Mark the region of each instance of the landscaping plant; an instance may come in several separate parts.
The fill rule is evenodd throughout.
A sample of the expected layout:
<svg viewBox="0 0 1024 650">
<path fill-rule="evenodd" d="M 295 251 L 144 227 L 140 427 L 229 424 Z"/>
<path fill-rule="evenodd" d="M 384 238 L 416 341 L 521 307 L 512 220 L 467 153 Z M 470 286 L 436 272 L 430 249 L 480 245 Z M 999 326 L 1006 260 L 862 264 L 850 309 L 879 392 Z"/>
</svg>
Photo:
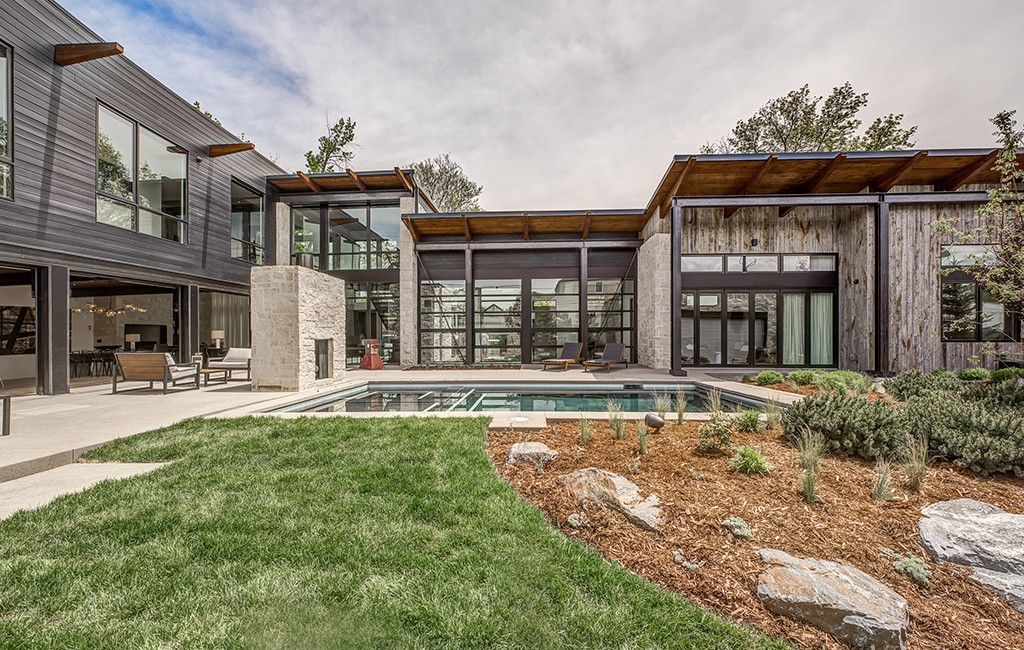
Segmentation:
<svg viewBox="0 0 1024 650">
<path fill-rule="evenodd" d="M 892 467 L 892 461 L 885 458 L 881 458 L 876 461 L 876 470 L 875 479 L 871 494 L 872 499 L 880 501 L 887 501 L 892 499 L 895 495 L 890 486 L 890 479 Z"/>
<path fill-rule="evenodd" d="M 914 397 L 919 397 L 934 392 L 945 392 L 956 391 L 960 389 L 960 385 L 955 376 L 947 371 L 938 371 L 931 373 L 925 373 L 918 370 L 913 370 L 885 380 L 884 385 L 885 390 L 899 400 L 904 401 Z"/>
<path fill-rule="evenodd" d="M 735 537 L 743 539 L 750 539 L 752 536 L 752 532 L 747 522 L 743 519 L 737 516 L 728 516 L 721 524 Z"/>
<path fill-rule="evenodd" d="M 625 424 L 623 418 L 623 406 L 613 400 L 606 401 L 606 407 L 609 414 L 609 423 L 612 433 L 612 438 L 616 440 L 622 440 L 625 436 Z"/>
<path fill-rule="evenodd" d="M 800 489 L 801 495 L 804 501 L 809 504 L 817 503 L 819 500 L 817 493 L 817 475 L 816 470 L 809 470 L 801 470 L 801 482 Z"/>
<path fill-rule="evenodd" d="M 711 413 L 711 418 L 700 426 L 698 430 L 698 443 L 697 448 L 699 452 L 705 453 L 722 450 L 731 446 L 731 421 L 722 411 Z"/>
<path fill-rule="evenodd" d="M 772 429 L 780 426 L 782 421 L 783 408 L 780 402 L 770 399 L 765 402 L 764 409 L 766 417 L 765 424 L 767 428 Z"/>
<path fill-rule="evenodd" d="M 817 378 L 820 373 L 814 370 L 798 370 L 788 373 L 788 380 L 793 382 L 798 385 L 802 386 L 815 384 Z"/>
<path fill-rule="evenodd" d="M 785 381 L 785 377 L 780 372 L 772 370 L 766 370 L 761 372 L 756 376 L 755 381 L 758 385 L 765 386 L 783 383 Z"/>
<path fill-rule="evenodd" d="M 579 440 L 581 444 L 588 444 L 591 440 L 591 426 L 589 420 L 581 417 L 579 421 Z"/>
<path fill-rule="evenodd" d="M 762 430 L 762 423 L 760 419 L 760 412 L 753 409 L 747 409 L 742 411 L 736 420 L 737 427 L 740 431 L 747 432 L 757 432 Z"/>
<path fill-rule="evenodd" d="M 804 426 L 792 441 L 798 453 L 799 461 L 799 468 L 802 470 L 817 471 L 826 453 L 826 441 L 820 433 Z"/>
<path fill-rule="evenodd" d="M 757 474 L 769 474 L 773 469 L 771 465 L 764 457 L 758 449 L 747 445 L 744 445 L 737 448 L 735 454 L 730 461 L 729 467 L 731 471 L 750 475 Z"/>
<path fill-rule="evenodd" d="M 827 451 L 859 456 L 866 459 L 902 457 L 905 438 L 902 412 L 883 403 L 871 402 L 859 397 L 844 395 L 824 395 L 807 397 L 787 408 L 782 417 L 783 434 L 792 442 L 808 427 L 824 436 Z"/>
<path fill-rule="evenodd" d="M 654 410 L 661 419 L 664 420 L 667 413 L 672 407 L 672 401 L 670 396 L 666 393 L 655 391 L 653 397 Z"/>
<path fill-rule="evenodd" d="M 646 455 L 648 452 L 648 429 L 645 423 L 641 421 L 638 421 L 636 427 L 639 446 L 639 451 L 641 455 Z"/>
<path fill-rule="evenodd" d="M 686 411 L 688 400 L 688 394 L 682 389 L 677 389 L 675 395 L 675 401 L 677 420 L 677 424 L 683 424 L 685 419 L 684 415 Z"/>
<path fill-rule="evenodd" d="M 713 413 L 718 413 L 723 411 L 721 396 L 721 392 L 716 389 L 711 389 L 707 391 L 705 399 L 705 405 L 708 412 Z"/>
<path fill-rule="evenodd" d="M 891 559 L 893 568 L 899 573 L 905 575 L 918 585 L 924 587 L 928 586 L 931 576 L 931 570 L 923 560 L 913 554 L 902 555 L 890 549 L 883 549 L 882 555 Z"/>
<path fill-rule="evenodd" d="M 990 375 L 990 380 L 997 383 L 1006 381 L 1012 379 L 1019 379 L 1024 378 L 1024 367 L 1007 367 L 992 371 Z"/>
<path fill-rule="evenodd" d="M 964 368 L 960 373 L 959 378 L 965 381 L 988 381 L 990 378 L 990 373 L 987 369 L 979 367 L 972 367 L 968 368 Z"/>
<path fill-rule="evenodd" d="M 920 434 L 912 436 L 908 435 L 906 451 L 902 465 L 907 479 L 907 488 L 918 494 L 922 491 L 926 478 L 928 468 L 931 462 L 927 435 Z"/>
</svg>

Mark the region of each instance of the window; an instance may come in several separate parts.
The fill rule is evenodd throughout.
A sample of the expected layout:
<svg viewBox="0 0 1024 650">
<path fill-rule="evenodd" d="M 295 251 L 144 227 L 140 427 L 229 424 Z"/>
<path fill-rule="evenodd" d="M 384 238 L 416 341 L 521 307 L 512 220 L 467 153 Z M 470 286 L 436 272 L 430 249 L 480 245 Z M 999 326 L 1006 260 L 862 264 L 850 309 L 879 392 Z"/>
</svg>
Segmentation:
<svg viewBox="0 0 1024 650">
<path fill-rule="evenodd" d="M 230 222 L 231 254 L 232 258 L 241 259 L 259 265 L 264 263 L 264 246 L 263 239 L 264 217 L 264 200 L 261 194 L 232 179 L 231 184 L 231 213 Z"/>
<path fill-rule="evenodd" d="M 508 280 L 475 280 L 474 291 L 475 362 L 485 364 L 520 363 L 522 358 L 521 336 L 522 318 L 522 282 L 519 278 Z"/>
<path fill-rule="evenodd" d="M 688 255 L 682 257 L 681 268 L 682 272 L 722 272 L 722 256 L 694 256 Z"/>
<path fill-rule="evenodd" d="M 745 256 L 729 256 L 727 259 L 727 272 L 777 272 L 779 269 L 779 260 L 777 255 L 747 255 Z"/>
<path fill-rule="evenodd" d="M 292 207 L 293 222 L 292 245 L 293 255 L 299 253 L 311 253 L 320 256 L 321 209 L 325 210 L 326 246 L 324 258 L 316 263 L 317 268 L 336 271 L 378 269 L 399 269 L 399 242 L 401 226 L 401 213 L 398 204 L 373 205 L 367 203 L 302 206 Z"/>
<path fill-rule="evenodd" d="M 969 267 L 977 263 L 992 263 L 995 259 L 989 245 L 953 245 L 941 247 L 940 262 L 942 268 L 948 268 Z"/>
<path fill-rule="evenodd" d="M 531 324 L 533 351 L 532 355 L 534 363 L 557 357 L 564 343 L 579 341 L 580 309 L 580 284 L 578 278 L 564 279 L 534 279 L 531 283 Z"/>
<path fill-rule="evenodd" d="M 587 343 L 587 356 L 593 356 L 600 353 L 606 343 L 621 343 L 625 345 L 627 359 L 632 357 L 634 325 L 633 320 L 635 297 L 635 280 L 607 278 L 605 279 L 589 279 L 587 285 L 588 338 Z"/>
<path fill-rule="evenodd" d="M 783 272 L 836 271 L 836 257 L 833 255 L 783 255 Z"/>
<path fill-rule="evenodd" d="M 994 300 L 987 291 L 973 281 L 943 281 L 941 293 L 941 317 L 942 337 L 943 341 L 1003 341 L 1016 340 L 1018 336 L 1016 319 L 1002 304 Z"/>
<path fill-rule="evenodd" d="M 0 42 L 0 198 L 13 198 L 13 155 L 12 151 L 13 95 L 12 91 L 13 83 L 13 60 L 12 51 Z"/>
<path fill-rule="evenodd" d="M 420 285 L 420 362 L 425 365 L 464 365 L 466 361 L 466 287 L 464 281 L 442 281 L 438 282 L 422 281 Z"/>
<path fill-rule="evenodd" d="M 97 147 L 97 221 L 106 224 L 181 243 L 186 242 L 187 151 L 153 132 L 101 105 L 98 112 Z"/>
<path fill-rule="evenodd" d="M 730 254 L 728 255 L 683 255 L 681 261 L 681 271 L 685 273 L 765 273 L 778 273 L 780 269 L 784 272 L 833 272 L 837 270 L 837 256 L 833 254 L 760 254 L 750 255 Z"/>
</svg>

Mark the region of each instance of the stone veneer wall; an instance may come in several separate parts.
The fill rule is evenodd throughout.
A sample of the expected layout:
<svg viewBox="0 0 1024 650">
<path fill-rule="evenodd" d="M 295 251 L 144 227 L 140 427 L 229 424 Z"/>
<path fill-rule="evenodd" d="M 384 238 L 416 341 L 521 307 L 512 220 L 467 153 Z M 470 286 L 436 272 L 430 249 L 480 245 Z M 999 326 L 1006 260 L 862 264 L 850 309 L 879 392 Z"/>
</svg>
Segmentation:
<svg viewBox="0 0 1024 650">
<path fill-rule="evenodd" d="M 275 248 L 276 264 L 281 265 L 287 265 L 291 264 L 291 217 L 290 204 L 280 202 L 276 204 L 276 218 L 274 222 L 275 232 Z"/>
<path fill-rule="evenodd" d="M 403 223 L 400 234 L 400 282 L 399 286 L 400 306 L 400 361 L 402 368 L 417 365 L 418 361 L 418 277 L 417 260 L 414 248 L 415 244 L 407 227 Z"/>
<path fill-rule="evenodd" d="M 669 234 L 652 234 L 639 249 L 637 269 L 637 334 L 638 360 L 640 364 L 651 368 L 666 370 L 670 368 L 671 358 L 671 326 L 672 322 L 671 305 L 671 238 Z"/>
<path fill-rule="evenodd" d="M 251 272 L 252 382 L 253 390 L 298 391 L 343 380 L 345 371 L 345 330 L 346 298 L 344 281 L 326 274 L 296 266 L 253 267 Z M 333 369 L 331 378 L 315 380 L 315 353 L 314 342 L 317 338 L 333 340 Z"/>
</svg>

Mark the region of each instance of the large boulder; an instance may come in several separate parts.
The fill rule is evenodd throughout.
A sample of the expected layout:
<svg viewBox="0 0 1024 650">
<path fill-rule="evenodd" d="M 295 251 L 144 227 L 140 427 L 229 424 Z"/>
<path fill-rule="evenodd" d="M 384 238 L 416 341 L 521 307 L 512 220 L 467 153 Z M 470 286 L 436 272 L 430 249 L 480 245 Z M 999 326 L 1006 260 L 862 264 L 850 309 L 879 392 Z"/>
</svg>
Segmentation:
<svg viewBox="0 0 1024 650">
<path fill-rule="evenodd" d="M 656 531 L 660 524 L 659 496 L 652 494 L 641 500 L 639 487 L 622 476 L 601 469 L 590 467 L 560 476 L 574 496 L 582 500 L 589 500 L 622 513 L 632 523 L 647 530 Z"/>
<path fill-rule="evenodd" d="M 1024 543 L 1024 516 L 1008 513 L 993 505 L 970 499 L 959 499 L 932 504 L 922 509 L 923 518 L 919 521 L 918 527 L 921 544 L 935 561 L 947 562 L 973 568 L 972 579 L 1002 596 L 1017 611 L 1024 613 Z"/>
<path fill-rule="evenodd" d="M 505 464 L 511 464 L 517 462 L 523 462 L 536 465 L 538 463 L 546 463 L 554 461 L 559 455 L 544 444 L 537 442 L 519 442 L 512 445 L 506 457 Z"/>
<path fill-rule="evenodd" d="M 757 596 L 771 612 L 806 622 L 827 632 L 855 647 L 876 650 L 905 649 L 909 621 L 908 606 L 905 599 L 885 585 L 858 569 L 826 560 L 798 558 L 776 549 L 761 549 L 759 553 L 763 561 L 770 565 L 759 577 Z"/>
</svg>

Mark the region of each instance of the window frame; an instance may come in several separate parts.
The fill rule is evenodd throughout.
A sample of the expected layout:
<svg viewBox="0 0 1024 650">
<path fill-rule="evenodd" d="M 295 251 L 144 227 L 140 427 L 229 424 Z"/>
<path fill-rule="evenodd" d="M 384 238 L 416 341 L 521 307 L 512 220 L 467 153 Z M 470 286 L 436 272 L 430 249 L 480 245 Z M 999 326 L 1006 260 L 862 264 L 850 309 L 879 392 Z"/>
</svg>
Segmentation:
<svg viewBox="0 0 1024 650">
<path fill-rule="evenodd" d="M 96 223 L 101 225 L 131 232 L 155 239 L 180 245 L 187 246 L 190 233 L 190 201 L 191 152 L 156 130 L 145 125 L 126 114 L 97 99 L 95 108 L 94 169 L 95 194 L 97 198 L 102 198 L 132 207 L 132 228 L 128 229 L 100 221 L 97 206 L 96 213 Z M 154 135 L 185 151 L 185 173 L 182 212 L 184 216 L 180 217 L 146 207 L 140 206 L 139 189 L 139 179 L 141 129 L 145 129 Z M 132 197 L 131 201 L 101 190 L 99 186 L 99 159 L 100 115 L 104 109 L 133 124 Z M 182 228 L 182 236 L 180 241 L 159 236 L 151 235 L 140 230 L 140 209 L 165 219 L 171 219 L 178 222 Z"/>
<path fill-rule="evenodd" d="M 1001 343 L 1018 342 L 1021 336 L 1022 326 L 1022 319 L 1020 314 L 1009 314 L 1012 321 L 1010 333 L 1005 333 L 1001 338 L 988 338 L 984 337 L 983 308 L 982 294 L 984 290 L 981 284 L 969 273 L 961 269 L 965 267 L 945 267 L 956 269 L 943 275 L 940 285 L 939 316 L 940 339 L 942 343 Z M 948 338 L 945 326 L 945 317 L 946 311 L 941 288 L 953 284 L 971 285 L 973 289 L 973 295 L 974 303 L 973 307 L 974 321 L 972 329 L 957 330 L 957 332 L 971 335 L 964 338 Z"/>
<path fill-rule="evenodd" d="M 252 242 L 236 238 L 231 233 L 232 224 L 230 222 L 233 211 L 229 209 L 229 255 L 232 259 L 236 259 L 250 264 L 254 266 L 261 266 L 266 265 L 266 242 L 265 238 L 266 222 L 266 205 L 267 205 L 265 193 L 259 191 L 250 185 L 233 176 L 229 176 L 229 204 L 230 201 L 232 185 L 237 185 L 259 197 L 261 202 L 261 211 L 260 234 L 261 243 L 258 245 Z M 231 249 L 233 242 L 239 242 L 244 248 L 250 246 L 258 248 L 261 254 L 261 262 L 253 262 L 243 257 L 237 257 L 231 253 Z"/>
<path fill-rule="evenodd" d="M 14 97 L 15 91 L 14 64 L 14 48 L 4 41 L 0 41 L 0 50 L 6 51 L 6 64 L 5 69 L 7 90 L 6 105 L 8 118 L 7 123 L 7 143 L 6 155 L 0 155 L 0 163 L 7 165 L 10 170 L 10 196 L 0 195 L 0 199 L 13 202 L 15 198 L 15 174 L 14 151 Z"/>
</svg>

